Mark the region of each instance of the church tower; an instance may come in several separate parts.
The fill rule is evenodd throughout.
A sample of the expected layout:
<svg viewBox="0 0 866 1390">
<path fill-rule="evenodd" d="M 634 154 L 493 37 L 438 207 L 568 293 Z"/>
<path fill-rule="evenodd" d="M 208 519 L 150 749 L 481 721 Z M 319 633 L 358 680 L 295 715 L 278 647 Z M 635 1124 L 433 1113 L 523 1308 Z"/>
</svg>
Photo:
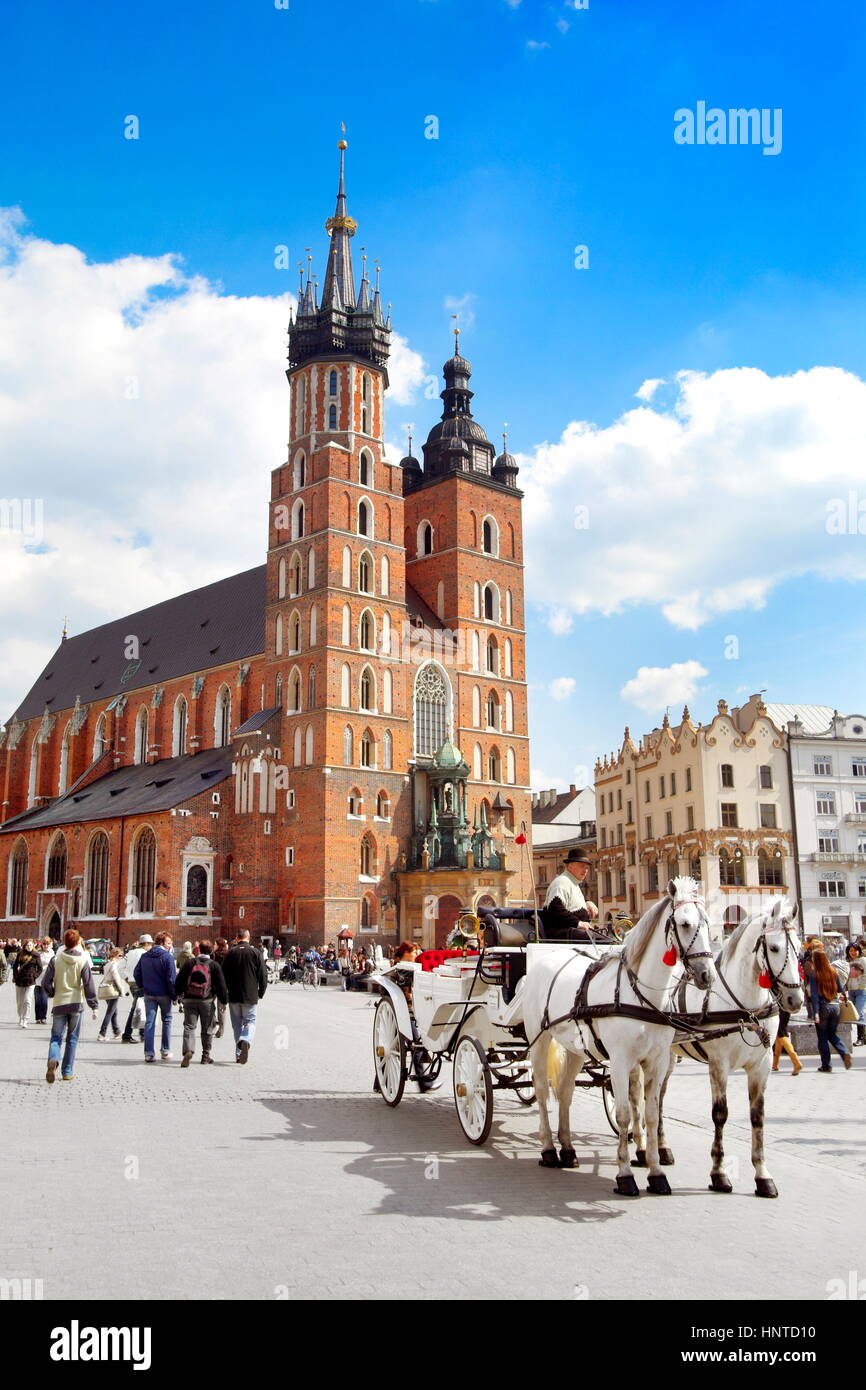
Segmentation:
<svg viewBox="0 0 866 1390">
<path fill-rule="evenodd" d="M 267 576 L 265 704 L 282 708 L 281 753 L 291 789 L 284 808 L 286 916 L 302 934 L 322 930 L 319 939 L 333 938 L 341 928 L 385 927 L 393 909 L 390 878 L 399 840 L 411 830 L 406 771 L 411 750 L 405 673 L 392 652 L 405 621 L 402 474 L 384 454 L 384 394 L 388 384 L 390 317 L 384 317 L 377 280 L 372 287 L 365 267 L 356 293 L 351 248 L 357 225 L 348 213 L 344 165 L 346 142 L 340 140 L 340 170 L 335 212 L 325 225 L 331 242 L 320 300 L 309 262 L 289 334 L 290 433 L 287 463 L 273 471 Z"/>
</svg>

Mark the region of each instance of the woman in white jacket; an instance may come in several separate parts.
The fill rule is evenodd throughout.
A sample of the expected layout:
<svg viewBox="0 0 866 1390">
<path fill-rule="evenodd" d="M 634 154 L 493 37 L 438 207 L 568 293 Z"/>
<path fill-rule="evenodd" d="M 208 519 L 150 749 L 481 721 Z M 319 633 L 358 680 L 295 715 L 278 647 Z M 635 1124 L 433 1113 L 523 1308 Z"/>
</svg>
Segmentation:
<svg viewBox="0 0 866 1390">
<path fill-rule="evenodd" d="M 110 953 L 103 970 L 102 980 L 99 986 L 98 996 L 106 1002 L 105 1012 L 98 1035 L 98 1041 L 106 1041 L 109 1024 L 111 1025 L 115 1039 L 119 1038 L 121 1032 L 117 1019 L 117 1014 L 120 997 L 129 993 L 128 985 L 120 973 L 119 965 L 124 953 L 115 947 Z"/>
</svg>

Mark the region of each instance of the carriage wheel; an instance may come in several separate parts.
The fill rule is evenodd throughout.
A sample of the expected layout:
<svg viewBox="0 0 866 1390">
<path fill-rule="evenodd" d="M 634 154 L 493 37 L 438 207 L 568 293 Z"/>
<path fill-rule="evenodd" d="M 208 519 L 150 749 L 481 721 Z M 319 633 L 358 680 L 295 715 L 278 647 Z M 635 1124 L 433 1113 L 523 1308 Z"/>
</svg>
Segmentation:
<svg viewBox="0 0 866 1390">
<path fill-rule="evenodd" d="M 390 999 L 383 999 L 377 1004 L 373 1024 L 373 1044 L 375 1073 L 382 1097 L 390 1107 L 397 1106 L 402 1098 L 406 1079 L 406 1044 L 400 1032 L 395 1011 Z"/>
<path fill-rule="evenodd" d="M 493 1092 L 492 1075 L 482 1046 L 475 1038 L 463 1037 L 459 1042 L 454 1056 L 453 1079 L 455 1102 L 459 1121 L 465 1135 L 472 1144 L 481 1145 L 488 1139 L 493 1119 Z"/>
<path fill-rule="evenodd" d="M 609 1125 L 615 1136 L 619 1137 L 619 1129 L 615 1112 L 615 1102 L 611 1080 L 609 1074 L 605 1078 L 602 1088 L 602 1097 L 605 1114 Z M 633 1141 L 633 1131 L 629 1127 L 628 1140 Z"/>
<path fill-rule="evenodd" d="M 534 1105 L 536 1098 L 536 1093 L 533 1085 L 530 1081 L 525 1084 L 514 1088 L 514 1093 L 521 1104 L 528 1107 Z"/>
</svg>

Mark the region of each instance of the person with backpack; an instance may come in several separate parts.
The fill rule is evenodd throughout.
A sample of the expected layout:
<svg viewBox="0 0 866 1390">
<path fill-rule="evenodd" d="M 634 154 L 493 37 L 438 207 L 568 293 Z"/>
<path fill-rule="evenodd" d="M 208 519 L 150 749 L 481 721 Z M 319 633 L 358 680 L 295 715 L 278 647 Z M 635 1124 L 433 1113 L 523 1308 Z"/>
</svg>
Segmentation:
<svg viewBox="0 0 866 1390">
<path fill-rule="evenodd" d="M 212 1063 L 212 1043 L 215 1031 L 217 1001 L 227 1003 L 228 993 L 223 972 L 213 953 L 214 949 L 211 941 L 203 940 L 198 945 L 198 954 L 188 960 L 180 969 L 175 985 L 175 999 L 183 1005 L 184 1023 L 181 1068 L 188 1068 L 194 1054 L 196 1026 L 200 1021 L 202 1044 L 201 1064 Z"/>
<path fill-rule="evenodd" d="M 92 1013 L 93 1019 L 97 1017 L 97 996 L 88 954 L 82 949 L 80 934 L 75 928 L 68 928 L 64 934 L 64 943 L 46 969 L 43 986 L 48 997 L 53 1000 L 52 1023 L 46 1078 L 49 1084 L 54 1084 L 57 1067 L 61 1065 L 61 1075 L 64 1082 L 73 1079 L 73 1070 L 85 1000 Z M 61 1048 L 65 1034 L 65 1042 L 61 1064 Z"/>
<path fill-rule="evenodd" d="M 142 955 L 134 969 L 134 979 L 144 997 L 146 1014 L 144 1046 L 146 1062 L 154 1062 L 156 1020 L 158 1011 L 162 1018 L 161 1061 L 171 1060 L 171 1012 L 177 973 L 174 958 L 171 952 L 172 938 L 167 932 L 159 932 L 156 937 L 155 944 Z"/>
<path fill-rule="evenodd" d="M 247 1062 L 255 1030 L 257 1006 L 267 987 L 267 973 L 263 956 L 250 944 L 250 931 L 245 929 L 239 932 L 234 945 L 224 959 L 223 972 L 228 992 L 229 1010 L 236 1046 L 236 1062 L 243 1064 Z"/>
</svg>

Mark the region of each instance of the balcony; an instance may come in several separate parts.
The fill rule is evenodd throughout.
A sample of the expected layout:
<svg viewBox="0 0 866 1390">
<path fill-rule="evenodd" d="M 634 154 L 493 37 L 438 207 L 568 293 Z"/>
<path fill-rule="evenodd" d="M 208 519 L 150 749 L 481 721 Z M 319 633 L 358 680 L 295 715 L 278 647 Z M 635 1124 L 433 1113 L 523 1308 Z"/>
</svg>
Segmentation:
<svg viewBox="0 0 866 1390">
<path fill-rule="evenodd" d="M 855 812 L 853 813 L 847 813 L 844 817 L 844 821 L 849 824 L 866 826 L 866 812 Z"/>
<path fill-rule="evenodd" d="M 810 862 L 821 864 L 845 864 L 855 865 L 866 864 L 866 853 L 855 851 L 846 852 L 838 851 L 836 852 L 816 852 L 809 855 Z"/>
</svg>

